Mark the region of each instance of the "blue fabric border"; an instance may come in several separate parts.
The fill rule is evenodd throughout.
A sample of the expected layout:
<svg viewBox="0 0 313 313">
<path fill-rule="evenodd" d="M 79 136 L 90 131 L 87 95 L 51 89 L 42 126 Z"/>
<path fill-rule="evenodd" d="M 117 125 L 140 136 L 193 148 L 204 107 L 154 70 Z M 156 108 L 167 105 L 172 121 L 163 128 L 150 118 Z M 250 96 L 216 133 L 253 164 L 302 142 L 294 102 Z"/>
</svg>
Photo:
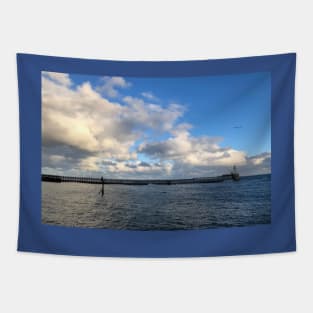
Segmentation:
<svg viewBox="0 0 313 313">
<path fill-rule="evenodd" d="M 73 255 L 132 257 L 199 257 L 296 251 L 295 231 L 293 133 L 294 117 L 294 94 L 296 59 L 296 53 L 278 55 L 216 60 L 147 62 L 133 61 L 110 61 L 44 56 L 25 54 L 17 54 L 20 119 L 20 210 L 18 244 L 18 251 Z M 154 77 L 214 75 L 247 73 L 267 71 L 271 73 L 272 105 L 271 113 L 272 153 L 272 223 L 267 225 L 183 231 L 125 231 L 75 228 L 45 225 L 41 223 L 41 71 L 49 71 L 101 75 L 108 75 Z"/>
</svg>

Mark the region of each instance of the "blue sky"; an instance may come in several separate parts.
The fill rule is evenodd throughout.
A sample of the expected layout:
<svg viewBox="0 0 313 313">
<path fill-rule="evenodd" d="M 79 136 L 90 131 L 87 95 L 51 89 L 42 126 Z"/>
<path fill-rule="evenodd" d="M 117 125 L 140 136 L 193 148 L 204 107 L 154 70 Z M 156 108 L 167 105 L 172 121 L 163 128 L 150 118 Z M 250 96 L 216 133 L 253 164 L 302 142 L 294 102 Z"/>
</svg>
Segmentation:
<svg viewBox="0 0 313 313">
<path fill-rule="evenodd" d="M 181 120 L 193 124 L 192 134 L 196 136 L 201 135 L 220 136 L 224 138 L 221 146 L 231 146 L 241 150 L 245 150 L 248 154 L 257 154 L 271 151 L 270 119 L 271 87 L 270 72 L 262 72 L 251 74 L 216 76 L 205 76 L 176 78 L 142 78 L 124 77 L 131 85 L 120 93 L 118 98 L 122 99 L 124 95 L 135 97 L 141 97 L 143 92 L 150 93 L 156 97 L 152 102 L 165 106 L 171 102 L 187 106 L 187 112 Z M 74 87 L 88 80 L 95 87 L 99 85 L 100 78 L 96 76 L 76 75 L 70 76 L 74 83 Z"/>
<path fill-rule="evenodd" d="M 66 118 L 71 123 L 81 117 L 81 124 L 75 124 L 71 129 L 63 130 L 63 133 L 72 132 L 84 125 L 83 135 L 89 132 L 100 142 L 97 148 L 86 149 L 86 165 L 93 156 L 100 172 L 108 170 L 100 161 L 120 163 L 117 152 L 110 155 L 101 154 L 105 149 L 105 137 L 116 125 L 111 125 L 105 133 L 94 132 L 95 127 L 90 124 L 90 111 L 97 115 L 97 105 L 110 107 L 117 112 L 113 117 L 119 119 L 118 127 L 122 130 L 126 126 L 138 124 L 127 129 L 127 133 L 116 134 L 121 146 L 125 145 L 125 149 L 136 154 L 120 160 L 125 165 L 118 167 L 121 173 L 125 167 L 139 169 L 139 162 L 146 162 L 150 164 L 171 164 L 172 170 L 182 165 L 192 174 L 201 174 L 201 162 L 194 161 L 191 154 L 194 152 L 190 146 L 196 147 L 200 159 L 205 157 L 206 153 L 215 160 L 222 158 L 220 154 L 223 150 L 228 159 L 234 155 L 234 162 L 239 159 L 240 152 L 242 168 L 247 170 L 247 174 L 260 172 L 270 172 L 268 167 L 271 150 L 271 78 L 268 72 L 237 75 L 160 78 L 108 77 L 71 74 L 51 73 L 42 78 L 48 82 L 43 85 L 43 118 L 43 125 L 49 125 L 49 130 L 60 124 L 60 116 Z M 47 140 L 45 160 L 52 156 L 56 159 L 67 144 L 68 149 L 75 149 L 75 144 L 52 135 L 43 127 L 44 136 Z M 126 172 L 122 174 L 117 170 L 111 172 L 115 175 L 158 175 L 155 167 L 150 171 Z M 63 103 L 73 103 L 72 121 L 67 109 L 59 105 Z M 227 162 L 215 162 L 212 171 L 218 172 L 217 167 L 231 164 Z M 95 118 L 95 126 L 107 125 L 108 121 Z M 208 173 L 207 169 L 210 163 L 203 162 L 203 174 Z M 134 135 L 127 146 L 125 137 L 131 133 Z M 137 116 L 144 112 L 144 120 L 140 119 L 139 127 Z M 76 142 L 79 133 L 68 136 Z M 92 107 L 88 107 L 96 98 L 99 103 Z M 83 146 L 78 142 L 76 150 L 81 152 Z M 48 172 L 50 163 L 42 165 Z M 57 149 L 51 150 L 51 141 Z M 129 112 L 133 113 L 134 118 L 130 120 Z M 186 175 L 188 174 L 177 171 L 177 175 Z M 81 164 L 83 160 L 73 158 Z M 198 170 L 192 171 L 192 164 Z M 79 167 L 77 163 L 74 167 L 77 171 Z M 52 121 L 57 115 L 59 120 Z M 241 159 L 246 158 L 246 165 Z M 211 154 L 218 151 L 216 156 Z M 189 158 L 190 162 L 183 162 Z M 173 171 L 168 175 L 174 175 Z M 159 123 L 160 127 L 155 126 Z M 261 169 L 260 164 L 264 165 Z"/>
</svg>

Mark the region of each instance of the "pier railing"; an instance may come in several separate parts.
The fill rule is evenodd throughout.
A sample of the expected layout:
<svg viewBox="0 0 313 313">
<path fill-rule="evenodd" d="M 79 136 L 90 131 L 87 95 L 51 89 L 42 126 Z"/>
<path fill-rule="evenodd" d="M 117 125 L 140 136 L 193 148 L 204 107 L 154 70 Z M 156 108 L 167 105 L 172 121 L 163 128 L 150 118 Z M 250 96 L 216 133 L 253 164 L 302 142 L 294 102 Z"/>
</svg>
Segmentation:
<svg viewBox="0 0 313 313">
<path fill-rule="evenodd" d="M 102 183 L 100 178 L 87 177 L 83 177 L 65 176 L 53 175 L 42 174 L 41 178 L 43 180 L 41 181 L 54 182 L 70 182 L 81 183 L 96 184 L 100 184 Z"/>
</svg>

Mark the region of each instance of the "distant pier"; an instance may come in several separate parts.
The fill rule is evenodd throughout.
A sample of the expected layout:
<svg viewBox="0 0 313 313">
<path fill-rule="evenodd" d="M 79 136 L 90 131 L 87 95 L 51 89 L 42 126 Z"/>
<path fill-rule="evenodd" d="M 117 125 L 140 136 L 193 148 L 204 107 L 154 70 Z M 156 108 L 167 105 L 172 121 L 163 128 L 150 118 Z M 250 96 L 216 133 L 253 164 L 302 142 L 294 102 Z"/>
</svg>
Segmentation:
<svg viewBox="0 0 313 313">
<path fill-rule="evenodd" d="M 203 177 L 187 179 L 108 179 L 104 178 L 101 181 L 101 178 L 85 177 L 61 176 L 57 175 L 53 175 L 41 174 L 41 180 L 47 182 L 63 183 L 68 182 L 80 183 L 93 184 L 108 184 L 131 185 L 147 185 L 151 184 L 158 185 L 171 185 L 184 184 L 207 183 L 215 183 L 222 182 L 228 180 L 239 181 L 240 178 L 238 172 L 232 172 L 232 173 L 214 177 Z"/>
</svg>

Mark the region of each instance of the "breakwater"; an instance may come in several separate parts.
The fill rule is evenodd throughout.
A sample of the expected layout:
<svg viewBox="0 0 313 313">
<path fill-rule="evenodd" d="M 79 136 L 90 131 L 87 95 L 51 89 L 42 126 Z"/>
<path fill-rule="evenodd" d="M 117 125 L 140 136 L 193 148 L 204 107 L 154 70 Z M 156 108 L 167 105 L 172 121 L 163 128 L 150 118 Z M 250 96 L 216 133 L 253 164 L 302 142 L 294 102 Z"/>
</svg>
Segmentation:
<svg viewBox="0 0 313 313">
<path fill-rule="evenodd" d="M 158 185 L 169 185 L 184 184 L 207 183 L 213 183 L 222 182 L 226 180 L 230 180 L 239 181 L 239 174 L 234 173 L 219 176 L 211 177 L 203 177 L 187 179 L 110 179 L 104 178 L 82 177 L 66 176 L 52 175 L 42 174 L 41 179 L 42 181 L 59 183 L 66 182 L 82 183 L 93 184 L 110 184 L 133 185 L 147 185 L 151 184 Z"/>
</svg>

